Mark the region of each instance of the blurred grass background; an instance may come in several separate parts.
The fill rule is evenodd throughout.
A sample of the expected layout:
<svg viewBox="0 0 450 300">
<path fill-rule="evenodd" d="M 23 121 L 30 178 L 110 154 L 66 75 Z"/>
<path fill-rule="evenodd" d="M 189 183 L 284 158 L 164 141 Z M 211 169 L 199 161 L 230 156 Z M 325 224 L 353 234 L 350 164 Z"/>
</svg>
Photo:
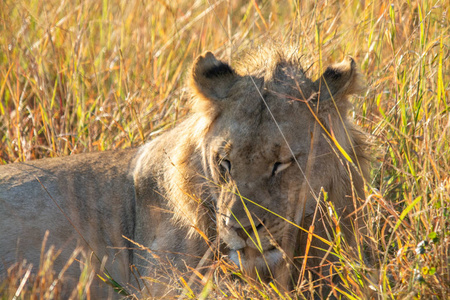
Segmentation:
<svg viewBox="0 0 450 300">
<path fill-rule="evenodd" d="M 224 0 L 190 1 L 51 0 L 41 1 L 5 0 L 0 3 L 0 164 L 93 151 L 139 146 L 164 130 L 173 126 L 188 112 L 187 101 L 190 95 L 184 83 L 194 57 L 209 49 L 229 63 L 242 50 L 272 41 L 297 48 L 312 62 L 307 73 L 315 79 L 328 64 L 341 60 L 347 54 L 354 57 L 367 80 L 367 93 L 353 98 L 355 120 L 374 140 L 374 159 L 372 179 L 367 188 L 369 213 L 366 220 L 371 229 L 368 238 L 376 243 L 379 274 L 372 284 L 379 297 L 391 299 L 450 299 L 450 128 L 449 99 L 450 81 L 449 2 L 436 0 L 383 1 L 379 0 L 313 1 Z M 0 295 L 14 295 L 18 289 L 13 283 L 24 278 L 19 276 L 14 280 L 0 282 Z M 27 287 L 18 296 L 25 297 Z"/>
</svg>

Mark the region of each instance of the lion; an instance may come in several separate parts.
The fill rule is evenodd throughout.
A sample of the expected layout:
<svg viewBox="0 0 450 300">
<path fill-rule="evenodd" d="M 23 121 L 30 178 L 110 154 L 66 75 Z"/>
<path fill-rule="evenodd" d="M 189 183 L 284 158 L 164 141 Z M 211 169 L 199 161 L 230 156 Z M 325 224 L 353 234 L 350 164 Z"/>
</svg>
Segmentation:
<svg viewBox="0 0 450 300">
<path fill-rule="evenodd" d="M 221 253 L 249 276 L 271 280 L 288 290 L 295 287 L 295 275 L 303 262 L 314 270 L 313 274 L 330 274 L 326 263 L 336 260 L 329 252 L 333 237 L 328 208 L 350 249 L 357 249 L 359 241 L 353 233 L 364 228 L 357 214 L 359 200 L 364 197 L 364 182 L 368 172 L 367 142 L 364 134 L 348 118 L 349 96 L 362 91 L 363 81 L 352 58 L 346 57 L 342 62 L 330 65 L 316 81 L 308 78 L 301 65 L 301 54 L 281 48 L 262 48 L 245 55 L 232 66 L 218 59 L 210 51 L 200 55 L 193 64 L 190 79 L 192 95 L 192 111 L 185 119 L 173 128 L 137 149 L 99 152 L 25 162 L 0 166 L 0 274 L 5 275 L 7 268 L 15 262 L 25 259 L 35 266 L 39 265 L 42 239 L 48 231 L 47 245 L 53 245 L 61 251 L 54 262 L 55 270 L 61 270 L 75 248 L 81 247 L 97 272 L 105 272 L 124 287 L 137 287 L 132 270 L 144 278 L 153 278 L 152 282 L 147 282 L 151 296 L 158 297 L 182 291 L 169 291 L 173 273 L 188 274 L 194 269 L 203 270 L 207 268 L 208 252 L 215 244 L 220 245 Z M 80 275 L 80 267 L 73 266 L 64 272 L 63 286 L 69 296 Z M 98 282 L 92 285 L 93 292 L 104 297 L 116 297 L 105 284 Z"/>
</svg>

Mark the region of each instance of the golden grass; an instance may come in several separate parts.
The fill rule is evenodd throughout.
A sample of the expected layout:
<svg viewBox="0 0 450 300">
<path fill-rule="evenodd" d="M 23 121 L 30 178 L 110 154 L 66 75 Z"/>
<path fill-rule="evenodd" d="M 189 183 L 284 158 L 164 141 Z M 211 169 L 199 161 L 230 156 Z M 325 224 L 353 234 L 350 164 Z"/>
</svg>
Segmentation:
<svg viewBox="0 0 450 300">
<path fill-rule="evenodd" d="M 359 63 L 368 83 L 367 94 L 354 98 L 354 118 L 375 139 L 373 178 L 367 189 L 369 239 L 374 242 L 379 274 L 372 283 L 379 297 L 391 299 L 450 299 L 450 141 L 449 86 L 450 82 L 449 3 L 440 0 L 408 1 L 226 1 L 217 0 L 199 1 L 143 1 L 93 0 L 67 1 L 7 0 L 0 3 L 0 164 L 92 151 L 141 145 L 166 128 L 174 125 L 187 112 L 186 101 L 188 97 L 184 79 L 193 59 L 204 50 L 211 50 L 228 62 L 240 50 L 272 40 L 297 48 L 314 62 L 309 72 L 318 75 L 323 67 L 350 54 Z M 27 275 L 27 265 L 18 265 L 16 271 L 0 284 L 1 299 L 8 299 L 18 293 L 19 299 L 41 292 Z M 246 291 L 225 282 L 232 297 L 272 298 L 283 296 L 272 287 L 250 284 L 251 288 Z M 357 261 L 343 253 L 341 257 L 349 257 L 340 270 L 354 294 L 350 297 L 362 297 L 358 282 Z M 213 281 L 197 298 L 222 294 Z M 48 270 L 44 263 L 40 270 Z M 228 269 L 220 267 L 225 275 Z"/>
</svg>

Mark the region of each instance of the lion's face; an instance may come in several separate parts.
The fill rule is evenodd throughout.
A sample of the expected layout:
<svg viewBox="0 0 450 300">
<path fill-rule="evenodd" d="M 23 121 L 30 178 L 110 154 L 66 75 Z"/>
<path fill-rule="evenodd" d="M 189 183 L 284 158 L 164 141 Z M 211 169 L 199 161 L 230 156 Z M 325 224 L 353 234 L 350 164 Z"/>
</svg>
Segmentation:
<svg viewBox="0 0 450 300">
<path fill-rule="evenodd" d="M 308 154 L 311 136 L 311 128 L 307 127 L 296 114 L 288 110 L 283 113 L 274 115 L 275 120 L 279 120 L 278 127 L 266 108 L 258 107 L 259 112 L 254 111 L 253 114 L 259 114 L 260 120 L 255 120 L 237 108 L 221 115 L 214 123 L 208 135 L 208 150 L 210 165 L 213 165 L 213 178 L 220 188 L 216 198 L 221 228 L 219 230 L 222 239 L 230 249 L 235 251 L 247 248 L 256 249 L 261 248 L 265 251 L 274 249 L 277 244 L 281 243 L 281 237 L 283 229 L 286 224 L 279 216 L 286 217 L 286 213 L 289 207 L 289 200 L 293 201 L 302 185 L 304 178 L 298 166 L 304 168 Z M 262 101 L 255 98 L 255 102 Z"/>
<path fill-rule="evenodd" d="M 315 200 L 313 195 L 323 186 L 328 185 L 327 166 L 322 160 L 333 154 L 317 122 L 316 107 L 319 95 L 329 93 L 338 94 L 349 79 L 348 72 L 352 72 L 352 60 L 328 68 L 330 75 L 327 92 L 323 92 L 318 82 L 313 82 L 305 76 L 300 66 L 290 61 L 274 59 L 261 68 L 247 72 L 241 68 L 239 73 L 226 64 L 217 60 L 210 52 L 198 58 L 194 66 L 192 76 L 193 87 L 198 97 L 194 107 L 199 115 L 209 120 L 209 128 L 202 142 L 203 168 L 210 179 L 209 189 L 216 207 L 219 236 L 230 251 L 228 256 L 238 264 L 243 264 L 244 268 L 264 267 L 267 263 L 273 266 L 282 259 L 282 252 L 278 250 L 288 222 L 283 219 L 292 220 L 301 200 L 305 214 L 314 209 Z M 314 174 L 306 174 L 307 165 L 313 156 Z M 308 190 L 303 198 L 299 198 L 302 188 Z M 266 259 L 260 259 L 262 253 Z"/>
</svg>

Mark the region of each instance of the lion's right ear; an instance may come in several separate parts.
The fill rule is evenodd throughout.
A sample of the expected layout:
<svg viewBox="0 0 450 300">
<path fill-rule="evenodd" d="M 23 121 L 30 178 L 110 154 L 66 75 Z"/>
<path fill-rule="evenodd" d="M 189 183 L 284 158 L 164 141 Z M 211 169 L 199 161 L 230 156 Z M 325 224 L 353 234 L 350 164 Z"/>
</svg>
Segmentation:
<svg viewBox="0 0 450 300">
<path fill-rule="evenodd" d="M 351 57 L 347 56 L 342 62 L 334 64 L 328 67 L 319 79 L 314 82 L 317 91 L 319 92 L 316 96 L 316 101 L 326 102 L 329 100 L 334 99 L 338 105 L 349 95 L 362 92 L 364 89 L 364 84 L 361 76 L 357 69 L 355 61 Z"/>
<path fill-rule="evenodd" d="M 198 95 L 208 100 L 220 100 L 226 98 L 229 94 L 230 89 L 237 80 L 238 76 L 232 68 L 227 64 L 219 60 L 210 52 L 206 52 L 198 57 L 194 62 L 191 75 L 191 86 Z"/>
</svg>

